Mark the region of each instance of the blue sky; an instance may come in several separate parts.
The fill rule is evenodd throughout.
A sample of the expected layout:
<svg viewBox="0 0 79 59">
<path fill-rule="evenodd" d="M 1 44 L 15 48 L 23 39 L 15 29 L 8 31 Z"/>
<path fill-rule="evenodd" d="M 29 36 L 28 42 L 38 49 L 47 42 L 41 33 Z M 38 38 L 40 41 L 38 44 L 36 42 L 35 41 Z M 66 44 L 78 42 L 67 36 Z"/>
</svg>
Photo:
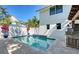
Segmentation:
<svg viewBox="0 0 79 59">
<path fill-rule="evenodd" d="M 38 16 L 38 13 L 35 11 L 43 7 L 42 5 L 3 5 L 4 8 L 7 8 L 7 10 L 9 13 L 10 14 L 14 16 L 19 20 L 26 21 L 29 19 L 30 19 L 34 16 Z"/>
</svg>

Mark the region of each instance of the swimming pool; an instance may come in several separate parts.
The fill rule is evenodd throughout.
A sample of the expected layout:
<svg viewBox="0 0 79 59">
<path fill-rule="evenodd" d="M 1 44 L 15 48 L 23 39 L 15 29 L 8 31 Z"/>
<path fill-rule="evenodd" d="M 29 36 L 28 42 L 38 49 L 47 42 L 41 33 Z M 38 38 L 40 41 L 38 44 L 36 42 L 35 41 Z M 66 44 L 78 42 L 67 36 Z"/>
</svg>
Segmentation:
<svg viewBox="0 0 79 59">
<path fill-rule="evenodd" d="M 46 37 L 47 36 L 37 35 L 33 35 L 31 36 L 27 37 L 29 36 L 20 36 L 14 37 L 14 39 L 22 43 L 27 44 L 38 49 L 45 50 L 47 50 L 51 44 L 52 44 L 55 39 L 51 39 Z"/>
</svg>

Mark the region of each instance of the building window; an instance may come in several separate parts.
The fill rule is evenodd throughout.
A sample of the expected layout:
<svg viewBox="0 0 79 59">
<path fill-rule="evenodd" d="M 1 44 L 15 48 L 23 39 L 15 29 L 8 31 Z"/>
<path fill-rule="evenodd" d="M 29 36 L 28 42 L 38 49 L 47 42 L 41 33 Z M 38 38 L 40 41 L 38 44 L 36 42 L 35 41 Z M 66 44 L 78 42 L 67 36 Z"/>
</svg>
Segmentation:
<svg viewBox="0 0 79 59">
<path fill-rule="evenodd" d="M 61 23 L 57 23 L 57 25 L 56 23 L 57 29 L 61 29 Z"/>
<path fill-rule="evenodd" d="M 61 5 L 57 5 L 50 8 L 50 15 L 52 15 L 60 13 L 64 12 L 63 11 L 63 6 Z"/>
<path fill-rule="evenodd" d="M 56 5 L 56 14 L 64 12 L 63 11 L 63 6 L 61 5 Z"/>
<path fill-rule="evenodd" d="M 50 8 L 50 15 L 54 15 L 55 13 L 55 7 L 56 6 Z"/>
<path fill-rule="evenodd" d="M 50 24 L 47 24 L 47 29 L 50 29 Z"/>
</svg>

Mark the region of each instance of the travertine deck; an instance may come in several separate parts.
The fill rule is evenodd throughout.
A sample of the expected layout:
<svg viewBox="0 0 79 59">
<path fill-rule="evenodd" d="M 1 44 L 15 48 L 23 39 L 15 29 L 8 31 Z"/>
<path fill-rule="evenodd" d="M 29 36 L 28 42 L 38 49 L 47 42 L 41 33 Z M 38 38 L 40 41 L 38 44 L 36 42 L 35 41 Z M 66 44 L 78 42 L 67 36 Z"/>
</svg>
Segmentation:
<svg viewBox="0 0 79 59">
<path fill-rule="evenodd" d="M 56 54 L 79 54 L 79 49 L 72 48 L 68 47 L 66 47 L 66 39 L 64 31 L 57 31 L 59 32 L 55 31 L 57 32 L 53 34 L 56 34 L 51 36 L 56 37 L 56 41 L 54 43 L 49 49 L 49 53 Z"/>
<path fill-rule="evenodd" d="M 6 41 L 0 40 L 1 45 L 0 43 L 0 54 L 42 54 L 47 53 L 40 50 L 37 50 L 34 48 L 28 45 L 22 43 L 16 42 L 12 39 L 10 40 L 4 40 Z"/>
<path fill-rule="evenodd" d="M 4 40 L 0 40 L 0 54 L 10 54 L 8 53 L 17 54 L 78 54 L 79 53 L 79 49 L 72 48 L 66 47 L 65 42 L 65 36 L 61 35 L 59 34 L 61 33 L 56 33 L 57 38 L 56 39 L 54 43 L 52 44 L 48 50 L 49 51 L 44 51 L 38 50 L 28 45 L 14 41 L 13 39 L 9 40 L 9 39 Z"/>
</svg>

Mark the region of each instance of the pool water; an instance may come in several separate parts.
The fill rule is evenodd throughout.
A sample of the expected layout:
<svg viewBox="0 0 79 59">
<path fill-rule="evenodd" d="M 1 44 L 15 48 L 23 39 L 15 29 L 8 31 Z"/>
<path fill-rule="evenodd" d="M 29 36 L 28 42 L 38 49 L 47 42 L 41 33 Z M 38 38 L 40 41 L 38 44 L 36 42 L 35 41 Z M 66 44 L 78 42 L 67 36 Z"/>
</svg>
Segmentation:
<svg viewBox="0 0 79 59">
<path fill-rule="evenodd" d="M 14 38 L 14 39 L 18 41 L 29 45 L 36 48 L 43 50 L 47 50 L 51 44 L 52 44 L 55 39 L 51 39 L 46 37 L 47 36 L 34 35 L 28 37 L 26 36 L 18 36 Z"/>
</svg>

